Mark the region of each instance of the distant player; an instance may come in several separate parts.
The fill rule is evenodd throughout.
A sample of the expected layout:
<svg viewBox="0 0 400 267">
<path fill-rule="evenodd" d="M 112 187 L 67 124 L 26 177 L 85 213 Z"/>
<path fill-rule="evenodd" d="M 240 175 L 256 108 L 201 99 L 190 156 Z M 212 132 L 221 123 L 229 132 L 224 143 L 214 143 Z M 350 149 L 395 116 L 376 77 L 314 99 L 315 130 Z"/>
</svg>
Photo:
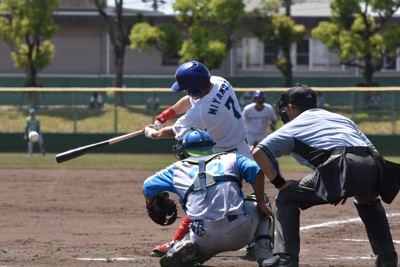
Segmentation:
<svg viewBox="0 0 400 267">
<path fill-rule="evenodd" d="M 33 151 L 33 142 L 30 141 L 28 135 L 29 137 L 29 132 L 34 131 L 35 131 L 39 134 L 39 138 L 38 142 L 41 153 L 44 158 L 46 154 L 44 146 L 43 137 L 41 131 L 40 119 L 36 114 L 36 110 L 33 108 L 29 110 L 29 115 L 30 116 L 26 117 L 25 123 L 24 138 L 28 143 L 28 157 L 32 157 Z"/>
<path fill-rule="evenodd" d="M 269 128 L 271 131 L 275 131 L 276 124 L 277 120 L 277 116 L 273 108 L 270 104 L 265 103 L 265 96 L 263 91 L 257 90 L 252 95 L 253 102 L 245 106 L 242 113 L 243 113 L 244 121 L 247 133 L 247 138 L 248 142 L 251 146 L 255 146 L 265 138 L 269 135 Z"/>
<path fill-rule="evenodd" d="M 242 114 L 243 114 L 247 135 L 247 140 L 249 144 L 251 149 L 252 149 L 260 142 L 269 135 L 269 128 L 272 132 L 276 129 L 277 116 L 275 112 L 273 107 L 269 104 L 265 103 L 265 96 L 263 91 L 257 90 L 252 95 L 253 103 L 246 105 L 243 110 Z M 277 160 L 274 160 L 273 163 L 277 171 L 279 171 L 279 165 Z"/>
</svg>

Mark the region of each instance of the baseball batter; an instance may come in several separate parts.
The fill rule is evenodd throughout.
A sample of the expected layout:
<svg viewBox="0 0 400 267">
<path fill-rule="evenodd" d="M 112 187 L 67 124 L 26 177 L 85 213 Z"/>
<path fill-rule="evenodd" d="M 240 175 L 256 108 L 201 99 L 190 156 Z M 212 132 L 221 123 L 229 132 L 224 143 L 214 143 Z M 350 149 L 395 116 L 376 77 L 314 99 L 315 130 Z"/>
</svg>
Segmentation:
<svg viewBox="0 0 400 267">
<path fill-rule="evenodd" d="M 144 132 L 147 138 L 174 138 L 178 139 L 185 131 L 192 129 L 206 129 L 213 137 L 216 143 L 215 148 L 215 152 L 228 151 L 235 151 L 247 157 L 252 158 L 250 150 L 246 141 L 246 133 L 244 125 L 242 113 L 234 90 L 230 83 L 224 78 L 216 76 L 211 76 L 209 71 L 202 63 L 195 61 L 191 61 L 181 65 L 177 70 L 175 76 L 177 81 L 172 87 L 173 92 L 186 91 L 190 97 L 183 98 L 181 105 L 184 108 L 178 108 L 180 113 L 187 112 L 177 120 L 174 125 L 165 127 L 159 130 L 155 129 L 150 126 L 146 127 Z M 161 122 L 164 123 L 170 119 L 169 117 Z M 169 112 L 178 113 L 173 111 L 171 106 Z M 159 120 L 163 119 L 162 115 Z"/>
<path fill-rule="evenodd" d="M 190 232 L 183 240 L 176 242 L 166 255 L 160 260 L 161 266 L 167 267 L 184 266 L 192 266 L 196 263 L 202 263 L 208 260 L 220 252 L 238 250 L 247 244 L 254 235 L 256 242 L 256 255 L 259 266 L 271 266 L 278 261 L 278 256 L 273 256 L 266 247 L 266 235 L 270 226 L 269 221 L 264 219 L 271 217 L 271 213 L 265 202 L 264 187 L 264 176 L 255 162 L 235 153 L 213 153 L 214 142 L 212 138 L 206 131 L 198 130 L 193 130 L 188 132 L 179 139 L 174 150 L 181 160 L 169 166 L 165 169 L 146 179 L 143 185 L 143 191 L 148 205 L 154 201 L 157 195 L 165 191 L 174 193 L 178 196 L 184 210 L 192 222 Z M 251 184 L 254 190 L 256 201 L 245 201 L 241 186 L 243 180 Z"/>
<path fill-rule="evenodd" d="M 274 252 L 279 254 L 281 259 L 278 266 L 295 267 L 299 266 L 300 239 L 299 235 L 300 221 L 300 210 L 304 210 L 316 205 L 327 204 L 343 204 L 348 197 L 354 197 L 354 204 L 365 226 L 373 251 L 377 256 L 376 267 L 397 267 L 397 257 L 384 207 L 378 197 L 382 166 L 379 159 L 380 155 L 371 142 L 357 127 L 354 122 L 343 116 L 316 107 L 316 93 L 306 85 L 297 85 L 283 93 L 276 107 L 285 125 L 275 131 L 257 145 L 253 152 L 254 158 L 262 170 L 279 191 L 275 202 L 276 230 Z M 301 179 L 294 181 L 287 181 L 273 168 L 272 161 L 276 158 L 289 152 L 302 164 L 308 166 L 315 171 Z"/>
<path fill-rule="evenodd" d="M 252 94 L 253 102 L 245 106 L 242 112 L 247 133 L 247 141 L 251 146 L 255 146 L 269 134 L 269 128 L 273 131 L 275 130 L 275 126 L 277 121 L 277 117 L 273 108 L 270 104 L 265 103 L 265 95 L 263 91 L 257 90 Z"/>
</svg>

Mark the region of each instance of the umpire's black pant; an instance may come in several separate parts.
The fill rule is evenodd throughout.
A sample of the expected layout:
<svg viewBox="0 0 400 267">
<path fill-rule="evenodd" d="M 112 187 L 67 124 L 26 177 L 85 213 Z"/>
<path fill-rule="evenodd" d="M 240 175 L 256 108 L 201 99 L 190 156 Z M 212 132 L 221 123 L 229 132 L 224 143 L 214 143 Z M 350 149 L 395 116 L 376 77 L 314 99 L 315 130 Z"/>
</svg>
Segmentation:
<svg viewBox="0 0 400 267">
<path fill-rule="evenodd" d="M 357 148 L 345 149 L 337 149 L 326 162 L 319 167 L 311 174 L 296 182 L 286 189 L 279 192 L 276 197 L 275 210 L 275 216 L 276 222 L 275 226 L 276 232 L 274 248 L 274 253 L 288 253 L 298 258 L 300 250 L 300 239 L 299 235 L 300 225 L 300 210 L 304 210 L 316 205 L 338 203 L 342 197 L 355 197 L 354 202 L 360 217 L 365 225 L 369 240 L 374 253 L 378 255 L 392 254 L 395 250 L 386 214 L 377 193 L 380 173 L 377 163 L 367 150 L 369 149 Z"/>
</svg>

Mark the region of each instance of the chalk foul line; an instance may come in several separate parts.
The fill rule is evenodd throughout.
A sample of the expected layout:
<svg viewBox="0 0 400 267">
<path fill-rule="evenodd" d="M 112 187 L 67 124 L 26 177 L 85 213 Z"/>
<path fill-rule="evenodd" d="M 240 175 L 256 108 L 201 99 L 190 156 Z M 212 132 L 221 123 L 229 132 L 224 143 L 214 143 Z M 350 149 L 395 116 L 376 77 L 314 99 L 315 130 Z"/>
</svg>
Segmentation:
<svg viewBox="0 0 400 267">
<path fill-rule="evenodd" d="M 361 224 L 361 219 L 359 218 L 352 218 L 348 219 L 342 220 L 323 222 L 325 223 L 314 224 L 301 227 L 300 226 L 300 231 L 310 230 L 310 229 L 326 227 L 332 227 L 338 225 L 348 224 L 352 223 L 356 223 L 360 222 Z M 399 217 L 400 215 L 400 213 L 391 213 L 387 214 L 387 216 L 388 218 L 393 217 Z"/>
</svg>

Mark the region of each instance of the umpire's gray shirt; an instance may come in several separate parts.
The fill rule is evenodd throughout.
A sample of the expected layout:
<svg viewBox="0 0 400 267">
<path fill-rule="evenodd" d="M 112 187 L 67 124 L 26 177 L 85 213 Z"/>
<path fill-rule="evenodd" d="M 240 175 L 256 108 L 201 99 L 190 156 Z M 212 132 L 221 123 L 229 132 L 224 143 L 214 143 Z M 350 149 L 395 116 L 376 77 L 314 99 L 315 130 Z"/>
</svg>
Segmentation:
<svg viewBox="0 0 400 267">
<path fill-rule="evenodd" d="M 264 139 L 258 146 L 263 149 L 270 158 L 272 160 L 286 154 L 290 153 L 300 164 L 305 165 L 313 169 L 325 161 L 333 148 L 342 146 L 351 147 L 355 146 L 374 147 L 370 140 L 359 130 L 353 121 L 341 115 L 327 111 L 323 109 L 316 108 L 305 111 L 293 120 L 287 123 Z"/>
</svg>

